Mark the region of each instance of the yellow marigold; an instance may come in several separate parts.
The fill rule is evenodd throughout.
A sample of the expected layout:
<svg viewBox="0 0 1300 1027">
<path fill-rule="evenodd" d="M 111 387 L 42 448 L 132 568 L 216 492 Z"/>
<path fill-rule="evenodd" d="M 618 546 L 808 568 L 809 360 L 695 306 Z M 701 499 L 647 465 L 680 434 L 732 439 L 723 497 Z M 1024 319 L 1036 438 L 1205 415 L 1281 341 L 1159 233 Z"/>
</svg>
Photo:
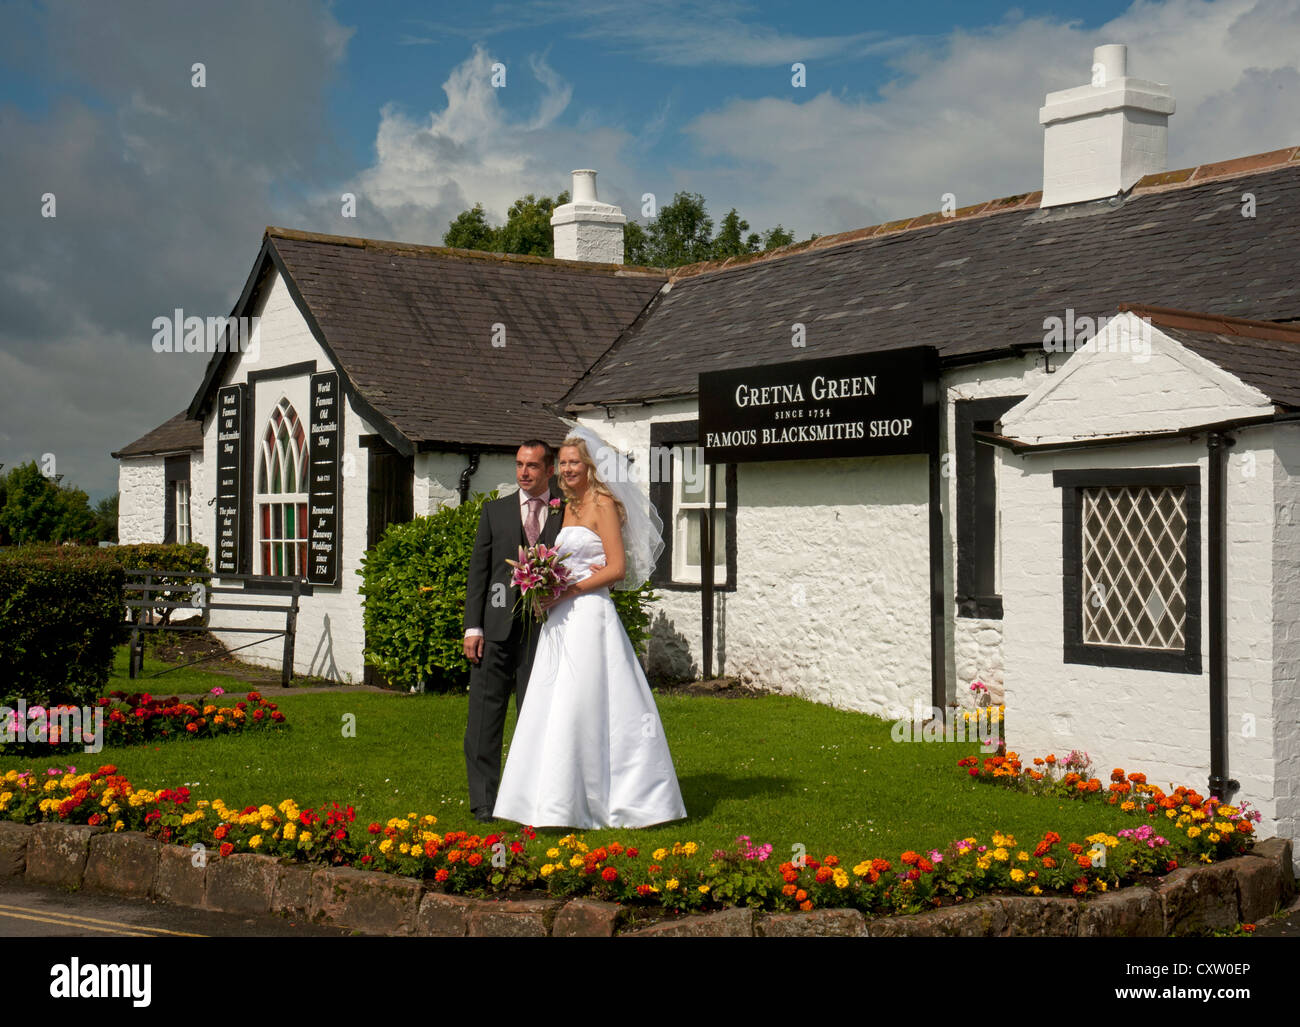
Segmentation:
<svg viewBox="0 0 1300 1027">
<path fill-rule="evenodd" d="M 547 857 L 551 859 L 558 859 L 560 855 L 560 852 L 558 848 L 553 847 L 546 850 Z"/>
<path fill-rule="evenodd" d="M 550 863 L 546 863 L 541 867 L 539 872 L 542 877 L 548 877 L 556 869 L 554 865 Z"/>
<path fill-rule="evenodd" d="M 977 859 L 976 864 L 979 869 L 986 870 L 990 868 L 991 861 L 988 855 L 982 855 Z"/>
<path fill-rule="evenodd" d="M 1195 826 L 1189 826 L 1186 831 L 1188 838 L 1196 838 L 1202 833 L 1202 829 Z"/>
<path fill-rule="evenodd" d="M 1009 854 L 1006 848 L 998 847 L 993 852 L 993 858 L 999 861 L 1005 861 L 1009 858 Z"/>
<path fill-rule="evenodd" d="M 399 852 L 401 855 L 405 855 L 409 854 L 410 850 L 410 846 L 407 842 L 402 842 L 399 846 Z"/>
<path fill-rule="evenodd" d="M 123 830 L 125 827 L 124 821 L 119 819 L 115 822 L 113 830 L 116 832 Z"/>
<path fill-rule="evenodd" d="M 698 886 L 698 891 L 702 894 L 707 894 L 710 888 L 710 886 L 706 884 Z"/>
<path fill-rule="evenodd" d="M 1028 853 L 1023 850 L 1017 852 L 1016 860 L 1021 862 L 1028 861 L 1030 857 Z"/>
<path fill-rule="evenodd" d="M 857 876 L 861 877 L 866 876 L 870 869 L 870 861 L 863 861 L 855 866 L 853 869 L 853 873 Z"/>
<path fill-rule="evenodd" d="M 1042 893 L 1042 888 L 1037 885 L 1033 885 L 1027 890 L 1032 894 L 1037 895 Z"/>
<path fill-rule="evenodd" d="M 1011 870 L 1009 875 L 1012 881 L 1018 883 L 1024 880 L 1026 876 L 1024 871 L 1017 868 Z"/>
<path fill-rule="evenodd" d="M 5 808 L 13 796 L 13 792 L 4 792 L 0 794 L 0 808 Z"/>
<path fill-rule="evenodd" d="M 1098 879 L 1096 883 L 1098 890 L 1103 892 L 1107 891 L 1108 886 L 1104 880 Z"/>
<path fill-rule="evenodd" d="M 672 878 L 665 882 L 665 887 L 670 891 L 676 890 L 679 886 L 679 882 L 676 878 Z"/>
<path fill-rule="evenodd" d="M 581 855 L 575 854 L 569 859 L 569 865 L 576 868 L 584 865 L 584 861 Z"/>
<path fill-rule="evenodd" d="M 421 819 L 421 823 L 427 826 L 431 826 L 437 823 L 437 817 L 431 814 L 426 814 Z"/>
<path fill-rule="evenodd" d="M 833 880 L 836 887 L 842 889 L 848 886 L 849 880 L 847 873 L 842 869 L 836 868 L 833 873 Z"/>
<path fill-rule="evenodd" d="M 1220 838 L 1219 833 L 1211 832 L 1208 836 L 1210 842 L 1215 843 L 1219 842 Z"/>
<path fill-rule="evenodd" d="M 261 830 L 265 831 L 269 831 L 273 829 L 273 825 L 271 821 L 267 820 L 262 820 L 260 824 Z"/>
<path fill-rule="evenodd" d="M 215 705 L 209 704 L 203 707 L 203 712 L 205 716 L 210 715 L 216 712 L 217 708 Z"/>
<path fill-rule="evenodd" d="M 213 723 L 218 726 L 223 726 L 225 723 L 225 718 L 219 715 L 213 718 Z"/>
<path fill-rule="evenodd" d="M 1125 812 L 1130 812 L 1137 807 L 1136 805 L 1131 799 L 1121 803 L 1121 809 Z"/>
<path fill-rule="evenodd" d="M 310 831 L 302 831 L 298 839 L 300 847 L 305 847 L 309 845 L 313 837 Z"/>
<path fill-rule="evenodd" d="M 1217 811 L 1224 816 L 1236 816 L 1239 810 L 1234 806 L 1222 805 L 1217 807 Z"/>
<path fill-rule="evenodd" d="M 675 841 L 672 846 L 671 851 L 673 855 L 681 855 L 684 851 L 682 846 L 680 842 Z"/>
<path fill-rule="evenodd" d="M 662 861 L 667 854 L 667 850 L 661 847 L 656 849 L 652 854 L 652 858 L 656 861 Z"/>
<path fill-rule="evenodd" d="M 688 842 L 684 844 L 683 849 L 686 855 L 694 855 L 698 850 L 698 845 L 693 842 Z"/>
<path fill-rule="evenodd" d="M 260 835 L 255 835 L 249 839 L 249 844 L 250 848 L 258 848 L 262 842 L 262 836 Z"/>
<path fill-rule="evenodd" d="M 293 823 L 286 823 L 283 829 L 283 837 L 287 840 L 294 841 L 298 827 Z"/>
</svg>

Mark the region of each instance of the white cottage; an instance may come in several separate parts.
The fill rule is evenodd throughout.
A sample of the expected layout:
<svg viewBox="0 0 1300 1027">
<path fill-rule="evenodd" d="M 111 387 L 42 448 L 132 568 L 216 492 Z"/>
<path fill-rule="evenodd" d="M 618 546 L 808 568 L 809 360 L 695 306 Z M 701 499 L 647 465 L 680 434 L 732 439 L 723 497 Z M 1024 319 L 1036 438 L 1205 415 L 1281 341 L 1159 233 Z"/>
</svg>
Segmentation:
<svg viewBox="0 0 1300 1027">
<path fill-rule="evenodd" d="M 1122 46 L 1094 53 L 1101 80 L 1050 95 L 1039 116 L 1045 127 L 1044 189 L 819 239 L 758 256 L 664 271 L 620 267 L 621 215 L 575 179 L 575 204 L 555 215 L 557 253 L 605 263 L 503 257 L 270 229 L 238 310 L 263 314 L 260 362 L 219 356 L 188 412 L 204 429 L 190 505 L 196 537 L 213 545 L 221 391 L 244 385 L 245 444 L 239 560 L 258 574 L 296 541 L 275 534 L 277 503 L 254 475 L 290 407 L 301 420 L 313 374 L 335 373 L 344 399 L 339 584 L 313 587 L 301 670 L 353 679 L 361 674 L 360 612 L 353 569 L 384 523 L 510 481 L 509 453 L 526 434 L 559 439 L 564 411 L 630 452 L 668 529 L 648 660 L 652 673 L 693 677 L 706 665 L 759 686 L 883 716 L 966 702 L 977 678 L 1007 704 L 1008 741 L 1024 753 L 1086 749 L 1099 761 L 1230 796 L 1240 790 L 1263 807 L 1262 833 L 1296 837 L 1300 808 L 1300 538 L 1295 527 L 1300 480 L 1300 294 L 1294 280 L 1300 224 L 1300 147 L 1171 172 L 1163 170 L 1170 90 L 1127 75 Z M 711 605 L 701 543 L 708 492 L 699 460 L 718 457 Z M 123 451 L 123 511 L 136 509 L 126 485 L 160 470 Z M 719 423 L 719 390 L 700 382 L 751 382 L 758 392 L 729 388 Z M 748 424 L 704 447 L 708 424 Z M 812 385 L 821 368 L 862 387 Z M 158 484 L 134 492 L 157 504 Z"/>
</svg>

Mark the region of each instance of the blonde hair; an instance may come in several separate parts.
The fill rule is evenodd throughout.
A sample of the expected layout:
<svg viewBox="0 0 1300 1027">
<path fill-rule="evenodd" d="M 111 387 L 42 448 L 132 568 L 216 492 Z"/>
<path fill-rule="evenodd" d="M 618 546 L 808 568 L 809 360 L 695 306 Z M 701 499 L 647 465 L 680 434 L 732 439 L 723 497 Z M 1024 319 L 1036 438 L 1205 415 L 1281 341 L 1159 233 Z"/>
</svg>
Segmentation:
<svg viewBox="0 0 1300 1027">
<path fill-rule="evenodd" d="M 611 492 L 599 475 L 584 438 L 571 436 L 564 440 L 559 449 L 570 447 L 578 451 L 581 460 L 587 469 L 589 491 L 608 497 L 614 504 L 618 513 L 620 524 L 625 524 L 627 519 L 626 511 L 622 504 Z M 558 476 L 559 485 L 567 500 L 571 502 L 575 501 L 576 496 L 564 481 L 562 476 Z M 557 464 L 559 450 L 557 449 Z"/>
</svg>

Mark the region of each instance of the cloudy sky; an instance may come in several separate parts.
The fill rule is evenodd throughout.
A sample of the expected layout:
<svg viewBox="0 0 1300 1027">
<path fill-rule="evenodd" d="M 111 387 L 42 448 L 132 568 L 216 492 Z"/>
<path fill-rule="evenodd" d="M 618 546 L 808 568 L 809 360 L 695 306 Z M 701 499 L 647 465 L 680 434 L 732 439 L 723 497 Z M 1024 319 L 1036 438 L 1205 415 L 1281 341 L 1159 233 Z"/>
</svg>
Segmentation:
<svg viewBox="0 0 1300 1027">
<path fill-rule="evenodd" d="M 781 223 L 801 238 L 934 210 L 949 191 L 960 205 L 1041 187 L 1042 134 L 1036 115 L 1046 92 L 1088 82 L 1092 47 L 1117 41 L 1129 45 L 1129 73 L 1171 85 L 1178 105 L 1170 129 L 1169 166 L 1175 168 L 1300 144 L 1300 0 L 989 2 L 843 3 L 530 0 L 501 4 L 281 0 L 0 2 L 0 462 L 7 467 L 53 452 L 59 472 L 97 498 L 116 490 L 115 450 L 187 405 L 202 376 L 204 356 L 153 353 L 151 322 L 177 308 L 202 316 L 228 313 L 244 283 L 266 225 L 437 244 L 456 213 L 480 201 L 497 222 L 516 196 L 567 189 L 571 168 L 598 168 L 600 197 L 637 216 L 645 192 L 665 201 L 680 189 L 704 194 L 715 220 L 735 205 L 757 230 Z M 341 216 L 344 192 L 357 196 L 356 218 Z M 41 216 L 44 195 L 55 196 L 55 217 Z M 792 84 L 794 63 L 805 65 L 805 86 Z M 505 68 L 504 88 L 491 84 L 497 64 Z"/>
</svg>

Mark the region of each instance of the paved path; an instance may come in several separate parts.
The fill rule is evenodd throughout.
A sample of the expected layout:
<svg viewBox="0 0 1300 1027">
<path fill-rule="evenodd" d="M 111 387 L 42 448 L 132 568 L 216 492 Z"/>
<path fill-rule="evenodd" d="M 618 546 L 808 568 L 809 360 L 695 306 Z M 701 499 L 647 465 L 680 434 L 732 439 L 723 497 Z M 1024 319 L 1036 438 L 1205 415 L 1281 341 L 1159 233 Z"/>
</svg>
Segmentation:
<svg viewBox="0 0 1300 1027">
<path fill-rule="evenodd" d="M 319 926 L 269 915 L 249 916 L 213 912 L 134 899 L 129 900 L 101 894 L 31 886 L 24 883 L 0 882 L 0 938 L 33 937 L 145 937 L 168 938 L 215 937 L 349 937 L 353 931 Z"/>
</svg>

